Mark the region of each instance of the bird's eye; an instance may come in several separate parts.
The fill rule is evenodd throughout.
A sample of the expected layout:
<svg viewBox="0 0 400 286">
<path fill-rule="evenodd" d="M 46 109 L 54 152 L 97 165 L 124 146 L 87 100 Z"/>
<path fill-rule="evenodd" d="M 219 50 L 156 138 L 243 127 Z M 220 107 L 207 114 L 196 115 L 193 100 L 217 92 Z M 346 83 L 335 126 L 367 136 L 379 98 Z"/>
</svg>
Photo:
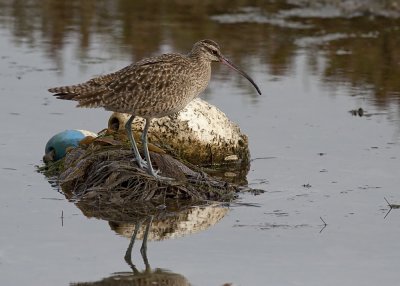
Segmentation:
<svg viewBox="0 0 400 286">
<path fill-rule="evenodd" d="M 212 50 L 212 54 L 216 56 L 218 55 L 218 52 L 216 50 Z"/>
</svg>

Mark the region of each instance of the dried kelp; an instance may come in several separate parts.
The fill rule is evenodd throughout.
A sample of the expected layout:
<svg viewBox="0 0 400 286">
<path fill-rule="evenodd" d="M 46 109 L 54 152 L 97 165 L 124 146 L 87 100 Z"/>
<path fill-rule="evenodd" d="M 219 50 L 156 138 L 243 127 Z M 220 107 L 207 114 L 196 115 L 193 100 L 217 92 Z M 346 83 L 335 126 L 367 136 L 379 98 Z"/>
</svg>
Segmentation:
<svg viewBox="0 0 400 286">
<path fill-rule="evenodd" d="M 230 201 L 234 199 L 240 187 L 212 177 L 193 166 L 189 167 L 167 154 L 151 152 L 151 158 L 162 175 L 174 180 L 159 180 L 147 174 L 145 170 L 141 169 L 134 163 L 132 151 L 122 144 L 109 146 L 99 145 L 94 142 L 86 146 L 78 147 L 68 152 L 63 164 L 64 170 L 60 173 L 59 181 L 63 190 L 70 199 L 77 200 L 90 200 L 97 203 L 106 204 L 122 204 L 141 201 L 164 201 L 168 199 L 177 199 L 193 201 L 202 201 L 206 200 L 219 201 Z"/>
</svg>

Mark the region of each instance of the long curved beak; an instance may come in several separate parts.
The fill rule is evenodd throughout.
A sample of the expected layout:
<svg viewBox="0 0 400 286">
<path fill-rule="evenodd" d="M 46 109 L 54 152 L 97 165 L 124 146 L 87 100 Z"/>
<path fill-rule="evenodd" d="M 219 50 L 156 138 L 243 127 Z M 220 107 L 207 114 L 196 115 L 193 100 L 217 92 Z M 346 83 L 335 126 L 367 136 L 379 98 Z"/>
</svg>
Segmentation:
<svg viewBox="0 0 400 286">
<path fill-rule="evenodd" d="M 240 69 L 235 65 L 227 59 L 225 57 L 221 56 L 220 59 L 221 63 L 225 64 L 226 65 L 236 71 L 243 76 L 248 80 L 250 81 L 260 95 L 261 95 L 261 92 L 259 88 L 250 76 L 246 73 Z"/>
</svg>

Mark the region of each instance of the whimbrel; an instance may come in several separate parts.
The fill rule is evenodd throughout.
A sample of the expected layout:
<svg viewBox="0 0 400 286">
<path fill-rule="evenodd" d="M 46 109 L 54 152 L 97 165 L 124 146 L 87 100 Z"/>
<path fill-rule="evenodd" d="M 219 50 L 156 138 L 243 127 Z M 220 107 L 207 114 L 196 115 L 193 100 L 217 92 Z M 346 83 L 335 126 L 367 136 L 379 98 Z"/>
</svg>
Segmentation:
<svg viewBox="0 0 400 286">
<path fill-rule="evenodd" d="M 211 62 L 220 62 L 235 70 L 251 82 L 260 95 L 260 90 L 253 80 L 244 72 L 223 56 L 217 43 L 211 40 L 202 40 L 194 44 L 193 48 L 187 55 L 175 54 L 165 54 L 155 57 L 147 58 L 126 67 L 116 72 L 98 77 L 77 85 L 50 88 L 49 91 L 60 99 L 79 101 L 77 107 L 86 107 L 91 108 L 102 107 L 110 111 L 132 114 L 125 126 L 139 168 L 147 168 L 149 174 L 160 178 L 153 169 L 151 162 L 147 144 L 147 137 L 151 119 L 171 115 L 181 110 L 207 87 L 211 74 Z M 142 117 L 146 120 L 141 138 L 146 161 L 142 160 L 132 133 L 132 122 L 136 116 Z"/>
</svg>

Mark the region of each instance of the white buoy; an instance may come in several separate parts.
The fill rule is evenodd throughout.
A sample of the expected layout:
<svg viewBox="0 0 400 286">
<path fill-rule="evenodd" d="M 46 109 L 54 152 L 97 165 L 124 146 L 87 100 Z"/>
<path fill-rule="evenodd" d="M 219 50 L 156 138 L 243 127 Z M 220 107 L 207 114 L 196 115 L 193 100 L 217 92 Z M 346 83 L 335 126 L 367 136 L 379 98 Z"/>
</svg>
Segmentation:
<svg viewBox="0 0 400 286">
<path fill-rule="evenodd" d="M 189 103 L 184 109 L 174 115 L 161 118 L 153 119 L 149 131 L 149 140 L 151 143 L 166 147 L 170 147 L 178 156 L 194 164 L 219 164 L 239 162 L 247 163 L 249 161 L 248 140 L 247 136 L 241 132 L 237 124 L 233 123 L 221 110 L 205 101 L 198 98 Z M 125 123 L 129 118 L 130 114 L 113 113 L 109 120 L 109 129 L 124 130 Z M 135 118 L 132 127 L 135 132 L 143 132 L 144 120 L 141 118 Z"/>
</svg>

